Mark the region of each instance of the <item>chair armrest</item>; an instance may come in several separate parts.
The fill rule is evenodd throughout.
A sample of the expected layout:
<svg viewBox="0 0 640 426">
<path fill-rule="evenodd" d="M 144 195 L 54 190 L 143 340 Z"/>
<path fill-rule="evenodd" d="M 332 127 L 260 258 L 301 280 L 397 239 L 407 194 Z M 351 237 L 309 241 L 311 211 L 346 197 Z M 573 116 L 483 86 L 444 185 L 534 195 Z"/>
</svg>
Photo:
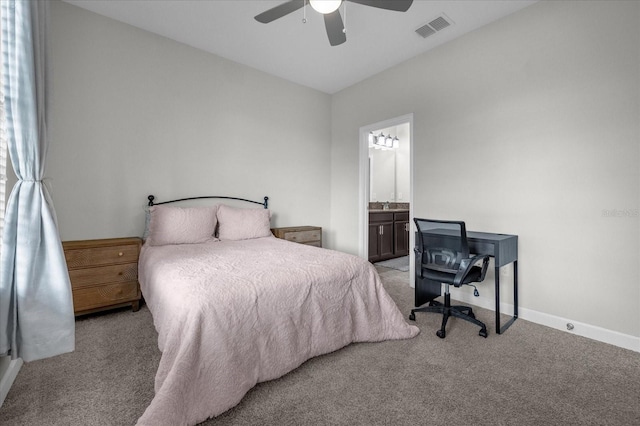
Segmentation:
<svg viewBox="0 0 640 426">
<path fill-rule="evenodd" d="M 468 259 L 463 259 L 460 265 L 460 267 L 454 278 L 453 286 L 460 287 L 465 277 L 469 274 L 472 269 L 478 262 L 482 260 L 482 267 L 481 276 L 479 281 L 483 281 L 487 270 L 490 257 L 489 255 L 477 255 L 473 257 Z"/>
<path fill-rule="evenodd" d="M 422 261 L 423 252 L 422 251 L 419 247 L 414 247 L 415 259 L 415 273 L 419 278 L 423 278 Z"/>
<path fill-rule="evenodd" d="M 477 258 L 478 260 L 482 259 L 482 269 L 481 274 L 480 281 L 483 281 L 485 277 L 488 267 L 489 261 L 491 256 L 487 255 L 478 255 L 473 257 L 473 259 Z"/>
</svg>

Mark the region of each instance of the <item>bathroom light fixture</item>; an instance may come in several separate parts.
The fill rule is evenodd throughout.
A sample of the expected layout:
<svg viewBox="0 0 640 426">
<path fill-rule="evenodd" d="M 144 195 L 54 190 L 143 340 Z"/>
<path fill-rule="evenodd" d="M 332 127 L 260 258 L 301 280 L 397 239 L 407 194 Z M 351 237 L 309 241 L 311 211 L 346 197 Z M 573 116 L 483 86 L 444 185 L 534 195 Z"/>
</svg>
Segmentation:
<svg viewBox="0 0 640 426">
<path fill-rule="evenodd" d="M 387 135 L 385 136 L 382 132 L 378 135 L 376 135 L 371 131 L 368 136 L 369 147 L 372 147 L 376 149 L 388 150 L 391 149 L 397 149 L 399 146 L 399 138 L 396 136 Z"/>
</svg>

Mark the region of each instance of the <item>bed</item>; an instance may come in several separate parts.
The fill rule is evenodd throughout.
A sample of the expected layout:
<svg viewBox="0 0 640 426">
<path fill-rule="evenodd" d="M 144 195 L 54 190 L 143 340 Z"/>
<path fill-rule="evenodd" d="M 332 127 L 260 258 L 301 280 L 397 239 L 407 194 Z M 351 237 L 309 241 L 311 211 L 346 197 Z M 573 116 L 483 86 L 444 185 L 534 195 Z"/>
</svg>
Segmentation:
<svg viewBox="0 0 640 426">
<path fill-rule="evenodd" d="M 139 263 L 139 276 L 142 292 L 158 333 L 158 345 L 162 354 L 155 380 L 155 397 L 138 421 L 138 425 L 193 425 L 220 414 L 238 404 L 245 394 L 258 383 L 280 377 L 296 368 L 310 358 L 337 350 L 353 342 L 369 342 L 411 338 L 418 334 L 417 327 L 407 324 L 394 302 L 386 292 L 373 265 L 357 256 L 277 239 L 270 232 L 270 216 L 266 196 L 264 203 L 246 200 L 252 203 L 263 204 L 264 208 L 238 208 L 221 204 L 205 207 L 179 207 L 154 204 L 150 195 L 150 212 L 149 233 L 142 248 Z"/>
</svg>

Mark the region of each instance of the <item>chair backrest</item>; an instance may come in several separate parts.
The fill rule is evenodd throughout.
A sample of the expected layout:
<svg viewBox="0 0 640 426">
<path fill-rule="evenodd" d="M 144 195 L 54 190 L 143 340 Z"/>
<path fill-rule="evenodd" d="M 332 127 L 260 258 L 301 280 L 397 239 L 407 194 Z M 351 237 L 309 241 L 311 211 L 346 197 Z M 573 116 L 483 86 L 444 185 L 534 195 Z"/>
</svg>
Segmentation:
<svg viewBox="0 0 640 426">
<path fill-rule="evenodd" d="M 422 254 L 421 267 L 454 274 L 459 268 L 462 260 L 469 258 L 469 251 L 465 223 L 461 221 L 449 221 L 429 219 L 413 218 L 417 228 L 417 245 Z M 416 264 L 416 269 L 420 266 Z"/>
</svg>

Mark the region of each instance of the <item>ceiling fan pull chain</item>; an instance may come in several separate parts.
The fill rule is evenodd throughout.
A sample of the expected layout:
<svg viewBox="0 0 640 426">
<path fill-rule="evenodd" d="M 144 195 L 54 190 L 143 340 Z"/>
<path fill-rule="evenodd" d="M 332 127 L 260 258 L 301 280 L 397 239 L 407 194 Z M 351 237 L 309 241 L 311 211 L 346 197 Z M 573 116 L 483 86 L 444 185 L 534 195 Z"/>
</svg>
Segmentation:
<svg viewBox="0 0 640 426">
<path fill-rule="evenodd" d="M 343 9 L 344 21 L 342 33 L 346 34 L 347 18 L 346 7 L 347 9 L 346 1 L 343 1 Z"/>
<path fill-rule="evenodd" d="M 305 24 L 307 23 L 306 14 L 307 4 L 307 0 L 304 0 L 303 7 L 303 21 L 302 19 L 303 24 Z"/>
</svg>

